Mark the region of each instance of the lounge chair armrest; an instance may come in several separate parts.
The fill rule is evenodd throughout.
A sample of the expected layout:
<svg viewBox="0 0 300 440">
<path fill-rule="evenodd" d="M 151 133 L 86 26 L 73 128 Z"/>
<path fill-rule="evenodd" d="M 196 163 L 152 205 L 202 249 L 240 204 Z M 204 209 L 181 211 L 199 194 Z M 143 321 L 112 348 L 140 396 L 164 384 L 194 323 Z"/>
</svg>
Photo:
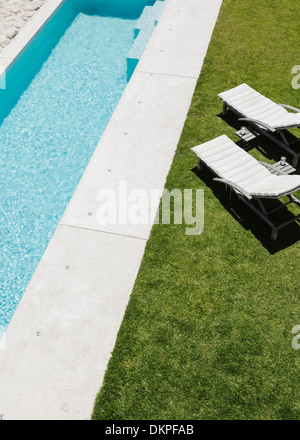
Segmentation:
<svg viewBox="0 0 300 440">
<path fill-rule="evenodd" d="M 299 200 L 293 195 L 291 194 L 288 196 L 293 203 L 297 204 L 297 206 L 300 206 L 300 200 Z"/>
<path fill-rule="evenodd" d="M 262 161 L 257 161 L 268 169 L 276 171 L 276 173 L 280 174 L 281 175 L 285 175 L 287 174 L 273 165 Z"/>
<path fill-rule="evenodd" d="M 267 124 L 259 120 L 254 119 L 250 118 L 240 118 L 237 120 L 242 121 L 243 121 L 255 124 L 260 126 L 269 131 L 275 132 L 277 130 Z"/>
<path fill-rule="evenodd" d="M 300 109 L 297 108 L 289 105 L 281 104 L 277 104 L 280 106 L 287 109 L 294 111 L 298 113 L 300 113 Z"/>
<path fill-rule="evenodd" d="M 219 182 L 229 186 L 234 189 L 240 193 L 249 200 L 251 200 L 253 197 L 246 191 L 238 185 L 228 180 L 220 178 L 214 178 L 213 180 L 217 182 Z"/>
</svg>

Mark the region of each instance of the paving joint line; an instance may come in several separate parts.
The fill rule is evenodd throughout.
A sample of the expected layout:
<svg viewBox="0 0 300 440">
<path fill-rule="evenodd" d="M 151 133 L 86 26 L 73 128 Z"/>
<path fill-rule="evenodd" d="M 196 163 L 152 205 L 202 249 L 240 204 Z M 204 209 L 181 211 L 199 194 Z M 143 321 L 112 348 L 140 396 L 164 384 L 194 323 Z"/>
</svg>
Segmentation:
<svg viewBox="0 0 300 440">
<path fill-rule="evenodd" d="M 168 73 L 154 72 L 146 71 L 136 70 L 136 72 L 140 73 L 160 75 L 167 76 L 178 77 L 183 78 L 194 79 L 198 80 L 199 76 L 194 76 L 180 75 Z"/>
<path fill-rule="evenodd" d="M 75 228 L 90 231 L 98 232 L 112 235 L 121 236 L 134 239 L 146 241 L 149 239 L 147 238 L 139 237 L 131 235 L 123 234 L 112 232 L 85 227 L 75 225 L 71 225 L 62 223 L 59 223 L 59 226 Z"/>
</svg>

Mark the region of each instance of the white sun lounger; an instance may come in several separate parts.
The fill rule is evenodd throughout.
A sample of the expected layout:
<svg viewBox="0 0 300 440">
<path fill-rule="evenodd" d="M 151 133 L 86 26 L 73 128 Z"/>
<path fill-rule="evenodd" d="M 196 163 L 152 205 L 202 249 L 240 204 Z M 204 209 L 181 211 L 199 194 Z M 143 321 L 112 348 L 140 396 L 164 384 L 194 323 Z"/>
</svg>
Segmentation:
<svg viewBox="0 0 300 440">
<path fill-rule="evenodd" d="M 272 240 L 276 240 L 279 230 L 285 226 L 300 218 L 300 212 L 299 214 L 280 224 L 276 224 L 270 219 L 270 215 L 282 208 L 291 203 L 295 203 L 300 207 L 300 201 L 291 194 L 300 189 L 300 175 L 273 174 L 270 170 L 278 172 L 272 165 L 263 162 L 259 162 L 248 153 L 237 145 L 225 135 L 223 135 L 213 140 L 197 146 L 192 149 L 198 158 L 198 169 L 200 170 L 203 162 L 217 177 L 213 180 L 224 184 L 228 187 L 266 222 L 272 229 Z M 278 199 L 284 196 L 288 196 L 289 201 L 282 204 L 268 213 L 264 205 L 264 199 Z"/>
<path fill-rule="evenodd" d="M 223 103 L 223 107 L 222 114 L 224 115 L 228 108 L 240 116 L 239 120 L 251 124 L 255 130 L 271 139 L 290 153 L 293 157 L 293 166 L 296 167 L 300 156 L 300 150 L 296 151 L 291 148 L 292 144 L 299 141 L 288 142 L 283 130 L 295 127 L 300 127 L 300 110 L 292 106 L 281 104 L 277 104 L 259 93 L 245 83 L 233 88 L 218 95 Z M 279 133 L 280 138 L 274 134 Z M 288 110 L 294 111 L 295 113 L 289 112 Z"/>
</svg>

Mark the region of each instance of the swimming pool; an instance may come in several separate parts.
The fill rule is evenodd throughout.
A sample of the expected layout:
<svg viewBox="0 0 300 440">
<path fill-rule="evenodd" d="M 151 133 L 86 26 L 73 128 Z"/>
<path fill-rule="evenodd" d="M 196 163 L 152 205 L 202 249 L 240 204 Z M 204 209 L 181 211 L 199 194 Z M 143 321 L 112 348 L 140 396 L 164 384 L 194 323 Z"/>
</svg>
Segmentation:
<svg viewBox="0 0 300 440">
<path fill-rule="evenodd" d="M 44 252 L 71 197 L 127 84 L 127 55 L 133 43 L 135 25 L 148 0 L 87 0 L 67 0 L 52 19 L 10 70 L 6 77 L 6 90 L 0 90 L 0 167 L 1 171 L 0 192 L 0 236 L 1 244 L 0 267 L 0 338 L 5 330 Z"/>
</svg>

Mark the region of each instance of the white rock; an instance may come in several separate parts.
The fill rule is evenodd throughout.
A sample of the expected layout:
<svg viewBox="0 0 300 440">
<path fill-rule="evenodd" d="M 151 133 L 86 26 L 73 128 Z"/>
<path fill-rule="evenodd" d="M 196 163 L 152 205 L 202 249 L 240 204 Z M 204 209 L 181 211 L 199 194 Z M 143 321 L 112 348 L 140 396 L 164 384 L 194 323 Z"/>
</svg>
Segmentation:
<svg viewBox="0 0 300 440">
<path fill-rule="evenodd" d="M 29 5 L 22 8 L 23 11 L 33 11 L 34 9 L 35 8 Z"/>
<path fill-rule="evenodd" d="M 29 18 L 33 16 L 34 14 L 34 12 L 32 11 L 22 11 L 20 15 L 22 18 L 25 17 Z"/>
<path fill-rule="evenodd" d="M 21 29 L 26 23 L 26 21 L 20 18 L 18 19 L 17 19 L 15 23 L 15 27 L 18 29 Z"/>
<path fill-rule="evenodd" d="M 10 8 L 9 11 L 15 14 L 18 14 L 20 12 L 20 8 L 18 6 L 14 6 Z"/>
<path fill-rule="evenodd" d="M 11 27 L 6 30 L 6 34 L 7 38 L 11 39 L 14 38 L 18 31 L 17 30 L 15 27 Z"/>
</svg>

